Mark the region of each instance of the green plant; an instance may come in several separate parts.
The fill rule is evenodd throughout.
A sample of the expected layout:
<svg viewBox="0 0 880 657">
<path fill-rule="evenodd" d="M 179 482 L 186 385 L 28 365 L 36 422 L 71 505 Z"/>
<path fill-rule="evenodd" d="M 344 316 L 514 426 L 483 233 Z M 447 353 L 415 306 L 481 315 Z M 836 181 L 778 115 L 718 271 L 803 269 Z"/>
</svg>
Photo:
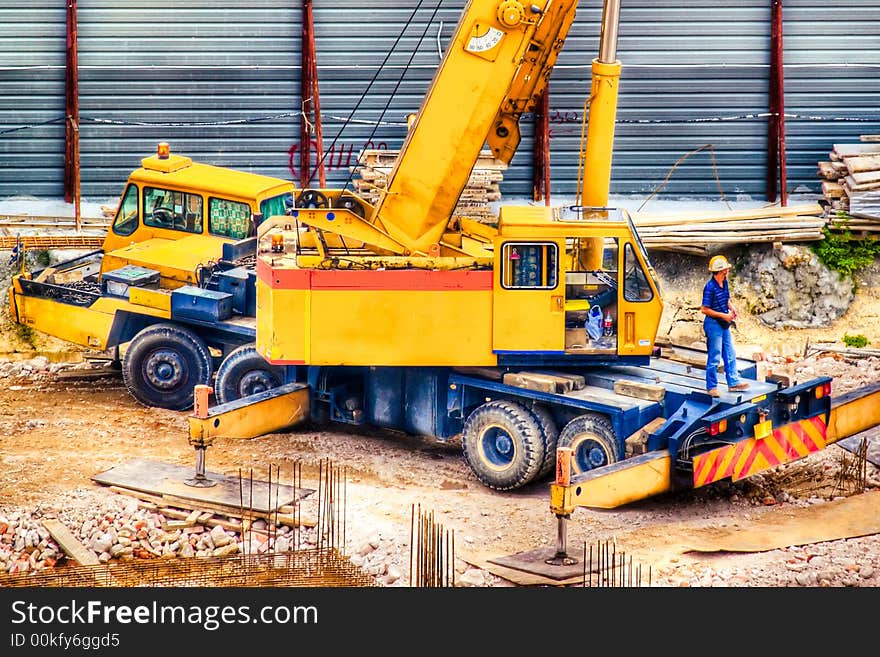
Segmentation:
<svg viewBox="0 0 880 657">
<path fill-rule="evenodd" d="M 15 323 L 13 327 L 16 335 L 20 341 L 26 344 L 33 349 L 36 349 L 36 335 L 33 329 L 27 325 Z"/>
<path fill-rule="evenodd" d="M 832 231 L 828 226 L 822 228 L 824 239 L 814 244 L 811 248 L 823 264 L 829 268 L 837 271 L 844 276 L 851 276 L 856 272 L 872 264 L 875 256 L 880 254 L 880 240 L 870 237 L 863 239 L 854 239 L 847 225 L 849 217 L 838 214 L 842 221 L 834 222 L 836 230 Z"/>
<path fill-rule="evenodd" d="M 867 346 L 868 342 L 867 338 L 861 334 L 853 335 L 845 334 L 843 337 L 843 342 L 847 347 L 860 348 Z"/>
</svg>

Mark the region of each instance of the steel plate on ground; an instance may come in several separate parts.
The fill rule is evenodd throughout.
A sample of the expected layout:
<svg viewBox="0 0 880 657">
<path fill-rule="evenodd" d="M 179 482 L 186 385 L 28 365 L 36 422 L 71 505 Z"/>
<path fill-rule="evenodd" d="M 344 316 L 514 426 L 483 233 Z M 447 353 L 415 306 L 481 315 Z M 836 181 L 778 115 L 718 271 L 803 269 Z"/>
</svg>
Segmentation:
<svg viewBox="0 0 880 657">
<path fill-rule="evenodd" d="M 563 580 L 584 575 L 585 563 L 581 556 L 576 556 L 569 553 L 568 556 L 578 560 L 572 565 L 553 565 L 546 563 L 546 559 L 552 559 L 556 554 L 556 550 L 552 548 L 540 548 L 534 550 L 526 551 L 505 556 L 487 559 L 488 562 L 516 570 L 540 575 L 555 580 Z"/>
<path fill-rule="evenodd" d="M 216 485 L 206 488 L 189 486 L 185 482 L 195 476 L 194 468 L 145 459 L 137 458 L 91 477 L 96 483 L 125 488 L 155 495 L 165 495 L 228 506 L 232 509 L 242 508 L 259 512 L 268 513 L 313 493 L 313 489 L 296 488 L 292 486 L 271 482 L 271 491 L 269 482 L 211 472 L 204 473 Z"/>
<path fill-rule="evenodd" d="M 880 467 L 880 429 L 872 429 L 838 441 L 835 444 L 856 455 L 860 447 L 861 440 L 864 439 L 866 443 L 866 460 L 875 466 Z"/>
</svg>

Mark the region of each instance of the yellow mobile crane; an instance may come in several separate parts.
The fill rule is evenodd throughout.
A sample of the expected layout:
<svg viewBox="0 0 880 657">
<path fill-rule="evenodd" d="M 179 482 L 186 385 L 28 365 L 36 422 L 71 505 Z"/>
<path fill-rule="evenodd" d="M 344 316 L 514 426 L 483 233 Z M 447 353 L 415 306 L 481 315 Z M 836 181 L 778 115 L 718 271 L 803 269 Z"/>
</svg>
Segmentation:
<svg viewBox="0 0 880 657">
<path fill-rule="evenodd" d="M 553 472 L 560 446 L 574 476 L 665 454 L 668 481 L 696 481 L 694 473 L 719 447 L 756 438 L 778 446 L 773 457 L 783 463 L 824 447 L 830 407 L 830 378 L 822 377 L 790 387 L 779 380 L 759 380 L 755 362 L 740 360 L 740 373 L 755 380 L 749 393 L 723 391 L 717 399 L 705 394 L 703 372 L 659 357 L 653 346 L 663 306 L 660 284 L 627 212 L 607 207 L 620 64 L 615 57 L 620 0 L 605 1 L 599 57 L 595 58 L 578 204 L 568 207 L 502 206 L 495 226 L 451 215 L 484 144 L 502 161 L 509 162 L 520 141 L 518 123 L 544 89 L 576 13 L 576 0 L 471 0 L 467 5 L 403 145 L 385 191 L 375 205 L 345 189 L 300 189 L 290 210 L 269 202 L 254 219 L 256 235 L 225 246 L 222 260 L 202 263 L 198 284 L 144 291 L 136 281 L 124 287 L 128 304 L 107 321 L 123 350 L 123 372 L 134 396 L 145 403 L 177 408 L 194 397 L 179 395 L 181 382 L 197 384 L 189 438 L 197 453 L 195 485 L 210 485 L 204 476 L 205 450 L 217 436 L 250 437 L 283 430 L 303 420 L 386 427 L 445 440 L 460 435 L 466 460 L 480 482 L 499 491 L 518 488 Z M 34 313 L 65 310 L 42 295 L 35 311 L 37 273 L 14 280 L 12 302 L 37 326 Z M 659 487 L 631 478 L 614 499 L 623 501 L 654 493 Z M 76 308 L 79 326 L 87 323 L 100 298 Z M 252 255 L 256 265 L 233 263 L 233 252 Z M 812 439 L 793 444 L 792 435 L 809 435 Z M 564 511 L 573 503 L 570 494 L 559 507 Z"/>
<path fill-rule="evenodd" d="M 577 1 L 555 0 L 526 4 L 513 0 L 472 0 L 465 8 L 443 60 L 414 120 L 382 196 L 375 205 L 345 190 L 303 189 L 291 214 L 267 219 L 257 232 L 257 338 L 219 368 L 215 387 L 220 406 L 201 405 L 190 421 L 190 441 L 200 452 L 217 436 L 251 436 L 276 431 L 303 419 L 383 426 L 445 439 L 460 435 L 468 464 L 482 484 L 501 490 L 516 489 L 553 471 L 559 446 L 574 473 L 598 472 L 634 453 L 667 454 L 670 478 L 692 471 L 695 459 L 722 443 L 758 433 L 784 439 L 786 426 L 825 436 L 831 379 L 824 377 L 787 389 L 778 381 L 755 381 L 749 395 L 725 391 L 718 400 L 705 394 L 703 373 L 656 357 L 654 342 L 662 310 L 661 287 L 627 212 L 607 207 L 620 63 L 615 56 L 620 1 L 605 1 L 599 57 L 594 60 L 579 204 L 571 207 L 504 206 L 494 227 L 451 215 L 484 143 L 499 159 L 509 162 L 519 142 L 518 120 L 544 89 L 574 16 Z M 781 461 L 797 458 L 824 445 L 821 439 L 783 452 Z M 620 501 L 651 491 L 633 478 Z M 664 420 L 644 441 L 627 440 L 657 419 Z M 755 362 L 740 361 L 742 375 L 757 378 Z M 604 333 L 595 321 L 608 316 L 612 328 Z M 254 381 L 274 382 L 254 393 Z M 632 392 L 651 388 L 651 397 Z"/>
</svg>

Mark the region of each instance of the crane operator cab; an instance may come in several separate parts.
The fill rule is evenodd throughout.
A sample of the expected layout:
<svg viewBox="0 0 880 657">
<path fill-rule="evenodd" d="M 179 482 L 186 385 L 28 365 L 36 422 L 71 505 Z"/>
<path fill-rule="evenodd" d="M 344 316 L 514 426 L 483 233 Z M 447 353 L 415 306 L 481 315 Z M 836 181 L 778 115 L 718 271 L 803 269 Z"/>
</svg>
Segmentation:
<svg viewBox="0 0 880 657">
<path fill-rule="evenodd" d="M 604 359 L 622 356 L 646 357 L 651 354 L 662 310 L 662 294 L 655 272 L 628 214 L 622 210 L 585 211 L 577 206 L 565 208 L 503 207 L 501 213 L 496 248 L 498 256 L 494 316 L 494 347 L 498 355 L 540 351 L 558 354 L 560 347 L 566 356 Z"/>
</svg>

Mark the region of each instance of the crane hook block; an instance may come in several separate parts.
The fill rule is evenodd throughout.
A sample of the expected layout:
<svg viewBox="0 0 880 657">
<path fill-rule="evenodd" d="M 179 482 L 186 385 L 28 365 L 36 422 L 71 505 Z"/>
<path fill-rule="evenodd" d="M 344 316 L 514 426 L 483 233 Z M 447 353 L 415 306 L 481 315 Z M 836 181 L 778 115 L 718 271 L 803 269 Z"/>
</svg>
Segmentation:
<svg viewBox="0 0 880 657">
<path fill-rule="evenodd" d="M 523 5 L 516 0 L 505 0 L 499 4 L 497 12 L 497 19 L 504 27 L 513 28 L 520 24 L 525 19 L 525 11 Z"/>
</svg>

